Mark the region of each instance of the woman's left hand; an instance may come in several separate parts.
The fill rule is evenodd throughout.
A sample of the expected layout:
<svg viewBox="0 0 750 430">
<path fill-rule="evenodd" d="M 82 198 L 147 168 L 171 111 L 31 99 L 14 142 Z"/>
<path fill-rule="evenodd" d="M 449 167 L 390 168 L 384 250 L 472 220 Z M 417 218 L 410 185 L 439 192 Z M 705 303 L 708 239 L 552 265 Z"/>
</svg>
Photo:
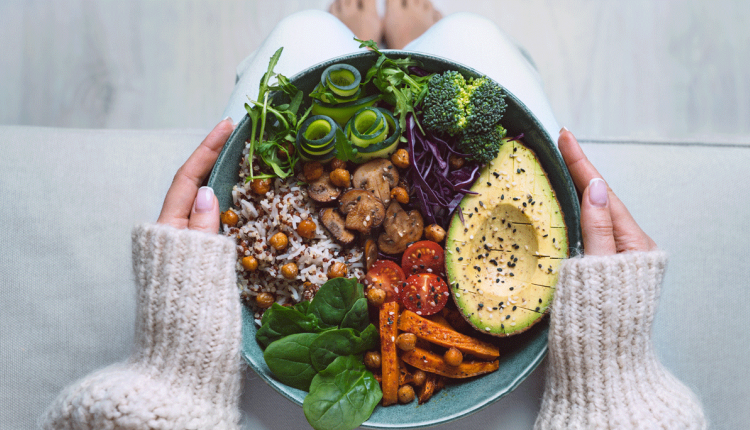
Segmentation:
<svg viewBox="0 0 750 430">
<path fill-rule="evenodd" d="M 233 123 L 230 117 L 219 123 L 208 135 L 184 164 L 179 168 L 167 193 L 157 223 L 170 225 L 179 229 L 189 229 L 212 233 L 218 233 L 220 222 L 219 206 L 218 201 L 211 187 L 200 187 L 210 173 L 223 147 L 233 130 Z"/>
</svg>

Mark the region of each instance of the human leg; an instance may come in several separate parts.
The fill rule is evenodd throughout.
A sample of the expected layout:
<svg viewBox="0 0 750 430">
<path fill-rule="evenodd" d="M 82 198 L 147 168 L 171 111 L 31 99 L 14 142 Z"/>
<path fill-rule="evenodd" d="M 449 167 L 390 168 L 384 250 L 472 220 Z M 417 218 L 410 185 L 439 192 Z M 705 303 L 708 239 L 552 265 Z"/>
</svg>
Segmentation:
<svg viewBox="0 0 750 430">
<path fill-rule="evenodd" d="M 553 139 L 557 136 L 559 127 L 544 91 L 540 75 L 529 59 L 512 39 L 488 19 L 472 13 L 456 13 L 440 20 L 419 37 L 404 47 L 405 50 L 422 52 L 447 58 L 475 69 L 498 82 L 525 104 L 538 119 Z"/>
<path fill-rule="evenodd" d="M 353 40 L 354 34 L 345 24 L 331 14 L 317 10 L 309 10 L 292 14 L 279 22 L 257 50 L 245 59 L 237 69 L 237 80 L 222 117 L 230 116 L 235 121 L 239 121 L 246 113 L 244 106 L 248 98 L 256 98 L 258 93 L 258 85 L 262 76 L 266 72 L 269 60 L 276 50 L 282 46 L 284 49 L 280 59 L 274 70 L 289 77 L 308 67 L 333 57 L 359 51 L 359 43 Z"/>
</svg>

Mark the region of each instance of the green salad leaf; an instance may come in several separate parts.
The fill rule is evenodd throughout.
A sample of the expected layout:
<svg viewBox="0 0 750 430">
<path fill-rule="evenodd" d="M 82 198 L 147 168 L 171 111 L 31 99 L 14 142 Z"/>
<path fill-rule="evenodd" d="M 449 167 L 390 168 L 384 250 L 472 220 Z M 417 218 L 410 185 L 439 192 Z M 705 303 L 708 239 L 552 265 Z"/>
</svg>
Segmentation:
<svg viewBox="0 0 750 430">
<path fill-rule="evenodd" d="M 358 357 L 350 355 L 338 357 L 324 370 L 320 372 L 314 377 L 310 386 L 310 392 L 305 398 L 303 404 L 303 411 L 310 425 L 316 430 L 347 430 L 356 428 L 368 419 L 375 407 L 382 398 L 382 392 L 378 383 L 371 372 L 367 371 L 363 363 Z"/>
<path fill-rule="evenodd" d="M 327 327 L 338 327 L 357 300 L 364 298 L 364 287 L 354 278 L 345 278 L 341 277 L 331 279 L 324 283 L 318 291 L 312 301 L 308 309 L 308 314 L 312 314 L 320 320 L 322 326 Z"/>
<path fill-rule="evenodd" d="M 310 344 L 320 335 L 316 333 L 296 333 L 277 340 L 271 343 L 264 352 L 264 360 L 271 371 L 282 383 L 301 390 L 308 391 L 312 380 L 317 373 L 317 371 L 312 364 L 310 354 Z"/>
<path fill-rule="evenodd" d="M 310 343 L 310 362 L 316 370 L 322 371 L 338 357 L 352 355 L 359 355 L 370 349 L 373 349 L 378 346 L 379 339 L 377 330 L 374 325 L 370 324 L 365 331 L 361 334 L 350 328 L 331 330 L 323 332 Z"/>
</svg>

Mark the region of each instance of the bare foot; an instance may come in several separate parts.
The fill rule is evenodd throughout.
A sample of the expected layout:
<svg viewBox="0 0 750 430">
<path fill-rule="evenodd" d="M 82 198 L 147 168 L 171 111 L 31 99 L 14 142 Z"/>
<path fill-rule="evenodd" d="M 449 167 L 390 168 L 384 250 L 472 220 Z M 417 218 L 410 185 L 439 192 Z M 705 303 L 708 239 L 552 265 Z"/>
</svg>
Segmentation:
<svg viewBox="0 0 750 430">
<path fill-rule="evenodd" d="M 335 16 L 340 20 L 354 33 L 356 37 L 362 40 L 372 40 L 377 43 L 381 42 L 383 32 L 382 29 L 382 21 L 378 15 L 376 6 L 377 0 L 335 0 L 330 7 L 329 12 Z"/>
<path fill-rule="evenodd" d="M 413 40 L 421 35 L 434 24 L 442 18 L 442 14 L 437 10 L 429 0 L 386 0 L 386 10 L 384 20 L 384 34 L 387 47 L 391 49 L 401 49 Z"/>
</svg>

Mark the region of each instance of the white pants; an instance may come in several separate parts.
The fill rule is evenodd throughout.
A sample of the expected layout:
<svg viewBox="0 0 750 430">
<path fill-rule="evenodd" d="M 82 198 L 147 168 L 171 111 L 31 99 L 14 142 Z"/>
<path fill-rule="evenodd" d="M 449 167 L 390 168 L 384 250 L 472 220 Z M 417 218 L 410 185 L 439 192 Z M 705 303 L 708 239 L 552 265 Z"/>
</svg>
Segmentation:
<svg viewBox="0 0 750 430">
<path fill-rule="evenodd" d="M 467 13 L 456 13 L 442 19 L 421 36 L 407 45 L 404 50 L 422 52 L 446 58 L 466 65 L 490 77 L 502 85 L 526 105 L 540 121 L 555 142 L 559 128 L 543 90 L 540 76 L 527 57 L 512 40 L 491 21 L 478 15 Z M 237 82 L 222 117 L 230 116 L 237 123 L 246 113 L 244 105 L 248 98 L 257 98 L 259 81 L 267 69 L 269 59 L 279 47 L 285 47 L 275 71 L 289 77 L 311 66 L 337 56 L 359 51 L 359 43 L 353 40 L 354 35 L 343 23 L 329 13 L 317 10 L 310 10 L 296 13 L 284 18 L 272 31 L 260 47 L 243 61 L 237 69 Z"/>
</svg>

